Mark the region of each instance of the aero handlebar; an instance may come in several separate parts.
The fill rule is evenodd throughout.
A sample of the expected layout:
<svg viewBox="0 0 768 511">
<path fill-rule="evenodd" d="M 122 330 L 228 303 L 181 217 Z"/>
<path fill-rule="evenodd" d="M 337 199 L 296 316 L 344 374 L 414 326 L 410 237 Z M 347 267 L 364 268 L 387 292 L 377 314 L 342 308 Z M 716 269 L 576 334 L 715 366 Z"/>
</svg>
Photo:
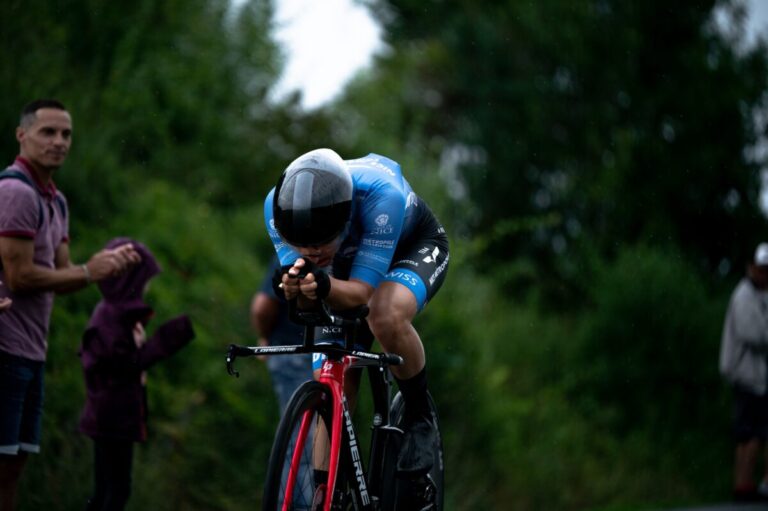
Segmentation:
<svg viewBox="0 0 768 511">
<path fill-rule="evenodd" d="M 320 353 L 340 355 L 349 355 L 383 365 L 400 365 L 404 362 L 402 357 L 393 353 L 373 353 L 355 350 L 353 347 L 358 328 L 362 325 L 369 311 L 368 307 L 364 305 L 341 312 L 332 312 L 325 302 L 319 301 L 314 309 L 302 310 L 297 307 L 296 300 L 289 300 L 289 316 L 292 321 L 305 326 L 305 345 L 277 346 L 242 346 L 230 344 L 227 352 L 226 361 L 227 370 L 230 375 L 239 377 L 239 373 L 234 368 L 234 362 L 237 357 L 246 357 L 250 356 L 313 353 Z M 314 327 L 326 326 L 339 327 L 344 330 L 347 341 L 346 347 L 330 344 L 314 345 Z"/>
</svg>

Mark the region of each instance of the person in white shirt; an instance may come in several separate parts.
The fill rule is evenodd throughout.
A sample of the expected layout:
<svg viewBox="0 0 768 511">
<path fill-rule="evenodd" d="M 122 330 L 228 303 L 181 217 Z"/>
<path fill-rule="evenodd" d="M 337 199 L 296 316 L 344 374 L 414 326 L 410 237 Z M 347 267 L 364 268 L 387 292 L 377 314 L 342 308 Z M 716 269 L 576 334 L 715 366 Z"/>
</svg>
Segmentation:
<svg viewBox="0 0 768 511">
<path fill-rule="evenodd" d="M 746 274 L 737 285 L 731 296 L 723 329 L 719 365 L 720 372 L 732 387 L 734 407 L 733 428 L 735 447 L 733 482 L 733 496 L 736 501 L 768 500 L 768 450 L 766 456 L 764 474 L 759 486 L 755 484 L 755 470 L 768 433 L 768 243 L 761 243 L 756 248 L 753 261 L 748 264 Z"/>
</svg>

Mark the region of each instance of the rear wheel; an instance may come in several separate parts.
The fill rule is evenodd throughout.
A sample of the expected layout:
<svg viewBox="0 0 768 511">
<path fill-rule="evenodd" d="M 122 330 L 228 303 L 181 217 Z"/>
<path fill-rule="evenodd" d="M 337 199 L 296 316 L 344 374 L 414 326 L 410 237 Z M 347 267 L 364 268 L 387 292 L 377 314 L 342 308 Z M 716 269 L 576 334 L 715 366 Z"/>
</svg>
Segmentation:
<svg viewBox="0 0 768 511">
<path fill-rule="evenodd" d="M 329 461 L 329 437 L 332 421 L 332 401 L 330 393 L 324 385 L 314 381 L 310 381 L 305 383 L 297 390 L 287 406 L 278 428 L 270 457 L 264 490 L 263 511 L 289 510 L 302 511 L 313 511 L 321 508 L 327 494 L 326 481 L 319 480 L 327 473 Z"/>
<path fill-rule="evenodd" d="M 434 449 L 434 464 L 427 476 L 412 480 L 396 478 L 397 490 L 397 501 L 394 510 L 407 509 L 413 509 L 414 500 L 424 504 L 416 508 L 437 511 L 442 511 L 444 499 L 444 461 L 442 440 L 440 432 L 437 410 L 431 395 L 428 395 L 432 419 L 436 428 L 437 440 Z M 392 424 L 399 428 L 403 428 L 404 402 L 399 391 L 393 401 L 391 408 L 391 416 Z M 389 455 L 387 463 L 397 464 L 396 455 Z"/>
</svg>

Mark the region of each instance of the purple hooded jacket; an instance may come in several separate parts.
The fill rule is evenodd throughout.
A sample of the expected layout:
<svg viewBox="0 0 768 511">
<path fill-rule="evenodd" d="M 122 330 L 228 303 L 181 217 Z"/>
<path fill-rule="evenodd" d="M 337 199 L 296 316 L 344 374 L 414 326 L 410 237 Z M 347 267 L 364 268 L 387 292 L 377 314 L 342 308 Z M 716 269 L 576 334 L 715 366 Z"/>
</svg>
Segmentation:
<svg viewBox="0 0 768 511">
<path fill-rule="evenodd" d="M 162 324 L 140 349 L 136 347 L 132 330 L 137 322 L 146 325 L 153 313 L 152 308 L 143 301 L 144 290 L 147 282 L 161 271 L 151 251 L 142 244 L 127 238 L 114 238 L 104 248 L 113 248 L 131 242 L 141 257 L 141 262 L 129 268 L 126 273 L 100 281 L 99 285 L 103 298 L 96 306 L 84 333 L 79 353 L 84 371 L 87 395 L 85 406 L 81 414 L 80 431 L 89 436 L 115 438 L 142 441 L 146 439 L 147 405 L 145 388 L 141 381 L 142 372 L 157 362 L 169 357 L 190 342 L 195 337 L 190 319 L 184 314 Z"/>
</svg>

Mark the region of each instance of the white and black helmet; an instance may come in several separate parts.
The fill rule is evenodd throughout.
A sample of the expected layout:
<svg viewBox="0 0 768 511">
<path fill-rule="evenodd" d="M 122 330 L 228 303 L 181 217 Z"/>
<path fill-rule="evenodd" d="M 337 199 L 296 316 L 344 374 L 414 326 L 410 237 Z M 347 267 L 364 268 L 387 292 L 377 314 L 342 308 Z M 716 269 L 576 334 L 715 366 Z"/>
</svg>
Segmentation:
<svg viewBox="0 0 768 511">
<path fill-rule="evenodd" d="M 330 242 L 342 233 L 350 217 L 353 192 L 352 178 L 343 159 L 335 152 L 329 149 L 316 149 L 297 158 L 288 166 L 281 176 L 276 187 L 273 200 L 273 216 L 276 228 L 283 239 L 292 245 L 300 247 L 320 245 Z"/>
</svg>

